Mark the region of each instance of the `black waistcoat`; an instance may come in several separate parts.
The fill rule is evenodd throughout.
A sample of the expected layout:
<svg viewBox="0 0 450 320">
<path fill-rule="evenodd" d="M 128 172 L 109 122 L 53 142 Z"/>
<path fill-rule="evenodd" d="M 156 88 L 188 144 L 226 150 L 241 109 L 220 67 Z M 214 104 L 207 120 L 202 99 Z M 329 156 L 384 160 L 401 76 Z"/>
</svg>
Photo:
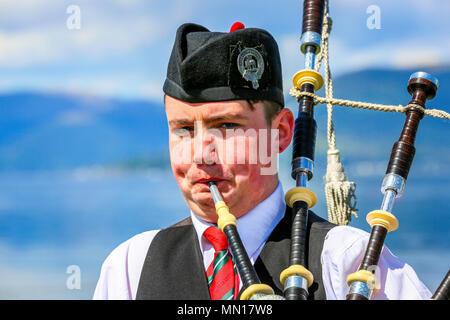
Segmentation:
<svg viewBox="0 0 450 320">
<path fill-rule="evenodd" d="M 136 300 L 209 300 L 210 296 L 204 267 L 203 258 L 196 233 L 190 217 L 157 233 L 150 246 L 145 259 L 138 287 Z M 283 289 L 279 279 L 280 273 L 289 266 L 290 242 L 292 219 L 291 210 L 288 206 L 285 215 L 275 228 L 269 237 L 254 265 L 257 273 L 262 283 L 267 284 L 273 288 L 276 294 L 282 295 Z M 314 283 L 309 289 L 309 299 L 322 300 L 326 299 L 325 292 L 322 281 L 321 254 L 325 237 L 329 230 L 336 226 L 309 211 L 307 241 L 307 269 L 313 273 Z"/>
</svg>

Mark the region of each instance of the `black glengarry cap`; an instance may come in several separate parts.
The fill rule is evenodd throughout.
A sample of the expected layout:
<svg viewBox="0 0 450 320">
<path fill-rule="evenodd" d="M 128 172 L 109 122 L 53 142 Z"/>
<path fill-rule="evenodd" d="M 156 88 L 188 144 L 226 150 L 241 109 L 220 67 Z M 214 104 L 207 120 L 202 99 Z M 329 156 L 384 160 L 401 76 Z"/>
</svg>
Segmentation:
<svg viewBox="0 0 450 320">
<path fill-rule="evenodd" d="M 163 89 L 166 94 L 174 98 L 191 103 L 237 100 L 269 100 L 274 101 L 284 106 L 281 63 L 278 47 L 276 41 L 266 30 L 255 28 L 243 28 L 242 24 L 233 26 L 230 32 L 211 32 L 206 28 L 196 24 L 188 23 L 180 26 L 177 31 L 175 41 L 168 65 L 167 75 Z"/>
</svg>

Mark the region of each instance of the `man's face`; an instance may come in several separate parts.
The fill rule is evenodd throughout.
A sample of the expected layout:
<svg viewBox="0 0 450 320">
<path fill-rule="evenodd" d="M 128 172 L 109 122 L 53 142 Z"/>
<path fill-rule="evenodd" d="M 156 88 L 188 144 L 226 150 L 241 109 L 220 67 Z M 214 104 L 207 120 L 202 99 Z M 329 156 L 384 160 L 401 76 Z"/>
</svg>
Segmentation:
<svg viewBox="0 0 450 320">
<path fill-rule="evenodd" d="M 204 103 L 188 103 L 166 96 L 165 105 L 169 128 L 169 145 L 172 170 L 188 206 L 201 218 L 210 222 L 216 222 L 217 217 L 208 185 L 208 181 L 215 181 L 232 214 L 238 217 L 244 214 L 270 195 L 275 189 L 278 182 L 278 177 L 275 170 L 269 170 L 276 165 L 276 155 L 287 147 L 292 137 L 293 121 L 292 113 L 285 108 L 280 114 L 288 115 L 288 120 L 279 120 L 280 115 L 269 125 L 265 117 L 262 103 L 255 103 L 253 111 L 246 100 Z"/>
</svg>

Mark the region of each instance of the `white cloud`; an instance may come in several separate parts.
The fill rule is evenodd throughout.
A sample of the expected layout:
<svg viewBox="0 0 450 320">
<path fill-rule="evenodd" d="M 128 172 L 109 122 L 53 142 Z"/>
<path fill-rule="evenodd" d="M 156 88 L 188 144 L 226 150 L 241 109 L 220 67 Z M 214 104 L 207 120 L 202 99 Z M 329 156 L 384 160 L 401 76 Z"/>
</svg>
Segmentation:
<svg viewBox="0 0 450 320">
<path fill-rule="evenodd" d="M 158 22 L 151 19 L 144 18 L 128 22 L 124 22 L 120 24 L 109 22 L 95 23 L 91 25 L 86 24 L 82 26 L 80 30 L 69 30 L 63 27 L 46 27 L 8 32 L 0 32 L 0 66 L 11 68 L 50 64 L 57 62 L 74 58 L 81 59 L 93 59 L 104 58 L 114 54 L 126 54 L 145 45 L 149 45 L 160 36 L 157 29 Z"/>
<path fill-rule="evenodd" d="M 350 11 L 358 10 L 369 7 L 371 5 L 377 5 L 384 11 L 395 11 L 400 13 L 410 9 L 419 14 L 431 15 L 434 14 L 441 14 L 444 12 L 448 12 L 450 8 L 450 2 L 439 0 L 429 0 L 425 1 L 421 0 L 398 0 L 394 1 L 384 0 L 340 0 L 338 1 L 330 1 L 330 10 L 337 9 L 352 10 Z"/>
<path fill-rule="evenodd" d="M 30 3 L 30 6 L 19 6 L 16 1 L 0 1 L 0 67 L 12 68 L 54 64 L 56 62 L 68 62 L 72 59 L 104 59 L 112 55 L 132 53 L 136 50 L 153 45 L 159 40 L 165 41 L 169 35 L 173 36 L 173 31 L 177 25 L 191 15 L 195 10 L 197 2 L 187 4 L 181 1 L 172 2 L 165 6 L 146 1 L 134 1 L 130 3 L 118 0 L 109 4 L 94 2 L 80 2 L 81 22 L 81 28 L 71 30 L 67 28 L 66 21 L 69 16 L 66 12 L 66 7 L 71 4 L 69 0 L 60 2 L 55 5 L 54 1 L 35 1 L 27 0 L 25 4 Z M 8 21 L 13 21 L 15 16 L 21 22 L 13 27 L 8 27 Z M 32 23 L 26 21 L 35 21 Z"/>
<path fill-rule="evenodd" d="M 29 31 L 21 31 L 12 33 L 0 32 L 0 66 L 13 68 L 18 67 L 22 67 L 40 63 L 52 62 L 59 59 L 61 54 L 61 48 L 55 47 L 52 41 L 52 37 L 43 32 L 31 30 Z"/>
<path fill-rule="evenodd" d="M 400 68 L 427 67 L 433 67 L 438 66 L 446 62 L 450 62 L 446 57 L 442 56 L 442 51 L 438 47 L 433 48 L 428 46 L 419 46 L 411 45 L 413 46 L 408 45 L 408 46 L 399 47 L 394 49 L 392 53 L 392 64 L 396 67 Z"/>
<path fill-rule="evenodd" d="M 166 64 L 176 29 L 181 23 L 191 21 L 201 23 L 209 19 L 217 19 L 217 25 L 227 24 L 237 2 L 216 4 L 199 0 L 186 1 L 178 0 L 159 1 L 139 0 L 90 1 L 52 0 L 1 0 L 0 5 L 0 68 L 8 68 L 10 73 L 19 68 L 23 71 L 29 68 L 30 72 L 17 73 L 14 79 L 0 79 L 0 88 L 4 90 L 20 83 L 25 87 L 44 89 L 50 87 L 79 92 L 85 90 L 101 94 L 128 95 L 134 90 L 134 94 L 150 98 L 161 97 L 162 79 L 165 74 L 160 65 Z M 383 29 L 377 34 L 369 34 L 376 42 L 369 41 L 363 30 L 354 30 L 355 19 L 364 24 L 365 10 L 373 1 L 367 0 L 356 3 L 352 0 L 331 1 L 330 8 L 334 24 L 330 42 L 330 60 L 332 73 L 336 75 L 370 67 L 394 67 L 398 68 L 446 63 L 450 61 L 448 37 L 443 37 L 443 28 L 437 29 L 435 33 L 420 36 L 412 32 L 413 41 L 402 38 L 397 34 L 403 34 L 399 28 L 389 32 Z M 304 58 L 299 49 L 298 20 L 292 26 L 272 34 L 279 40 L 283 69 L 285 93 L 292 85 L 291 80 L 294 73 L 303 68 Z M 429 17 L 450 5 L 435 1 L 426 2 L 413 0 L 411 7 L 404 7 L 406 1 L 380 1 L 383 23 L 394 16 L 403 7 L 410 15 L 422 9 L 420 16 L 424 24 L 446 24 L 438 19 L 433 20 Z M 81 30 L 68 30 L 66 26 L 66 7 L 71 4 L 77 4 L 81 10 Z M 262 14 L 269 9 L 259 6 L 255 11 L 242 13 L 249 17 Z M 63 70 L 70 70 L 64 78 L 54 70 L 58 65 Z M 357 41 L 371 42 L 369 46 L 363 47 Z M 89 64 L 93 69 L 82 69 Z M 136 67 L 138 63 L 144 64 L 142 68 Z M 49 73 L 45 67 L 51 67 Z M 289 4 L 282 7 L 289 8 Z"/>
<path fill-rule="evenodd" d="M 151 80 L 144 83 L 138 88 L 138 92 L 139 94 L 142 98 L 146 98 L 152 100 L 162 100 L 163 94 L 164 96 L 163 89 L 164 79 L 160 79 L 162 80 Z"/>
<path fill-rule="evenodd" d="M 330 68 L 334 77 L 346 73 L 372 68 L 384 68 L 403 69 L 436 67 L 442 65 L 450 64 L 450 56 L 446 53 L 450 52 L 450 41 L 447 39 L 434 39 L 430 37 L 426 40 L 419 37 L 404 39 L 389 39 L 381 42 L 379 41 L 365 47 L 360 47 L 348 44 L 343 39 L 331 34 L 330 42 L 329 46 L 330 50 Z M 295 73 L 304 68 L 304 57 L 299 48 L 300 43 L 299 38 L 296 34 L 290 34 L 280 37 L 279 44 L 283 70 L 283 87 L 286 94 L 292 86 L 292 78 Z"/>
<path fill-rule="evenodd" d="M 87 112 L 78 110 L 70 110 L 72 111 L 67 111 L 61 114 L 58 119 L 58 123 L 61 125 L 66 126 L 76 126 L 89 125 L 94 123 L 95 121 L 93 115 Z"/>
<path fill-rule="evenodd" d="M 447 54 L 450 50 L 450 42 L 440 41 L 434 41 L 430 38 L 426 39 L 419 38 L 399 39 L 394 39 L 381 42 L 376 42 L 366 47 L 359 47 L 348 45 L 338 38 L 333 38 L 330 42 L 330 64 L 333 73 L 340 74 L 368 68 L 390 68 L 399 69 L 419 67 L 432 67 L 450 63 L 450 58 Z M 429 45 L 422 45 L 425 41 L 429 41 Z"/>
<path fill-rule="evenodd" d="M 22 0 L 18 1 L 14 0 L 2 0 L 0 3 L 0 20 L 2 24 L 7 23 L 14 23 L 14 25 L 22 25 L 36 22 L 37 18 L 47 17 L 52 14 L 60 10 L 64 10 L 64 1 L 60 1 L 56 2 L 52 0 Z M 45 18 L 42 23 L 46 22 Z M 62 11 L 63 15 L 66 11 Z"/>
</svg>

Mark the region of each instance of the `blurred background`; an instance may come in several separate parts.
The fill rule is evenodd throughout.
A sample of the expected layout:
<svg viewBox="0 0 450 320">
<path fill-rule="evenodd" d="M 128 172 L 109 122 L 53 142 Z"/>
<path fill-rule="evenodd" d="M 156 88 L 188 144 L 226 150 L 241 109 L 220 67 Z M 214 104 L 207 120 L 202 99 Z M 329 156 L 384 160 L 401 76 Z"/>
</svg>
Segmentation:
<svg viewBox="0 0 450 320">
<path fill-rule="evenodd" d="M 199 23 L 214 31 L 227 32 L 235 21 L 269 30 L 278 42 L 281 54 L 287 106 L 295 111 L 297 102 L 289 96 L 292 75 L 303 67 L 303 56 L 298 49 L 301 26 L 302 1 L 246 1 L 168 0 L 164 1 L 114 0 L 1 0 L 0 5 L 0 299 L 91 299 L 103 261 L 116 246 L 138 233 L 168 226 L 190 215 L 170 170 L 168 155 L 167 125 L 163 108 L 162 89 L 168 61 L 177 27 L 184 22 Z M 450 98 L 450 2 L 437 0 L 366 1 L 330 0 L 330 9 L 333 25 L 330 41 L 330 63 L 335 83 L 335 97 L 389 104 L 407 104 L 410 99 L 406 86 L 410 74 L 415 71 L 428 71 L 440 79 L 440 85 L 436 98 L 428 102 L 428 107 L 449 110 Z M 416 142 L 416 157 L 410 173 L 404 197 L 395 204 L 394 211 L 400 222 L 399 230 L 389 234 L 386 243 L 393 253 L 409 263 L 433 293 L 450 266 L 449 203 L 450 179 L 450 122 L 426 116 L 421 123 Z M 370 231 L 364 217 L 369 211 L 379 208 L 382 198 L 380 187 L 393 142 L 397 141 L 405 115 L 335 107 L 335 122 L 337 142 L 349 180 L 356 181 L 359 219 L 353 219 L 350 225 Z M 310 185 L 320 198 L 314 212 L 327 219 L 323 179 L 326 168 L 326 108 L 320 105 L 315 109 L 318 128 L 315 175 Z M 290 178 L 290 149 L 280 156 L 280 178 L 286 191 L 295 184 Z M 75 270 L 79 276 L 79 285 L 72 285 Z"/>
</svg>

